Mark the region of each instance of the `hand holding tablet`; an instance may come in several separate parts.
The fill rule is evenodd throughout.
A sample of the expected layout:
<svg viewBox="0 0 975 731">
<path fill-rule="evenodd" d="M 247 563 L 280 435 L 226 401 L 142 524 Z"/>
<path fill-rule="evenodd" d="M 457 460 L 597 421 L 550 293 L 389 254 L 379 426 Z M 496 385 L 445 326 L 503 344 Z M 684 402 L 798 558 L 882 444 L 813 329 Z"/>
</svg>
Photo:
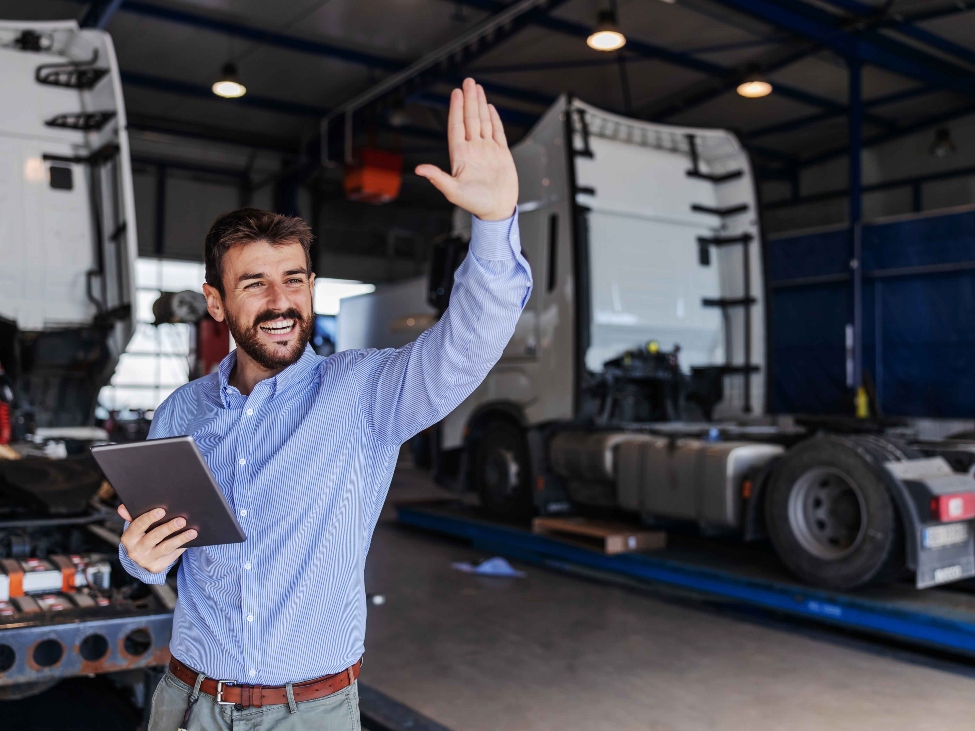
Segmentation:
<svg viewBox="0 0 975 731">
<path fill-rule="evenodd" d="M 187 548 L 245 541 L 246 537 L 237 520 L 231 507 L 206 464 L 192 437 L 183 436 L 135 443 L 106 445 L 91 448 L 92 454 L 123 502 L 118 514 L 132 523 L 123 536 L 123 544 L 134 562 L 155 573 L 165 569 Z"/>
</svg>

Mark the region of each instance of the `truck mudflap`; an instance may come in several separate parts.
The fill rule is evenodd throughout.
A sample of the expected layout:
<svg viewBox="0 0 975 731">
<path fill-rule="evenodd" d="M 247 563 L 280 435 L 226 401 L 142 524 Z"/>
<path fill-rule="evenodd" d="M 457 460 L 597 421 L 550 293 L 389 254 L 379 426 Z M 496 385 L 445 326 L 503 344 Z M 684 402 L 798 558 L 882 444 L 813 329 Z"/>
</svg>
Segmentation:
<svg viewBox="0 0 975 731">
<path fill-rule="evenodd" d="M 954 472 L 943 457 L 884 463 L 884 467 L 894 489 L 898 504 L 905 518 L 908 566 L 916 571 L 916 587 L 922 589 L 975 576 L 975 482 L 970 475 Z"/>
</svg>

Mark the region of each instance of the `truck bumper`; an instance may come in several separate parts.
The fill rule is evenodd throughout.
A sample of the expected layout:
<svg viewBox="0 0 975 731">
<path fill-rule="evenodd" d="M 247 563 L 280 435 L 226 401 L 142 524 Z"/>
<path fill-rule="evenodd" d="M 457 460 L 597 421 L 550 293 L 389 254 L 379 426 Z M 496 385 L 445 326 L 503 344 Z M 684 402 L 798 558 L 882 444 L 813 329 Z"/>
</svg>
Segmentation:
<svg viewBox="0 0 975 731">
<path fill-rule="evenodd" d="M 0 627 L 0 687 L 74 676 L 91 675 L 165 664 L 169 661 L 169 646 L 172 630 L 172 613 L 164 613 L 119 618 L 84 620 L 70 623 L 27 626 L 9 625 Z"/>
</svg>

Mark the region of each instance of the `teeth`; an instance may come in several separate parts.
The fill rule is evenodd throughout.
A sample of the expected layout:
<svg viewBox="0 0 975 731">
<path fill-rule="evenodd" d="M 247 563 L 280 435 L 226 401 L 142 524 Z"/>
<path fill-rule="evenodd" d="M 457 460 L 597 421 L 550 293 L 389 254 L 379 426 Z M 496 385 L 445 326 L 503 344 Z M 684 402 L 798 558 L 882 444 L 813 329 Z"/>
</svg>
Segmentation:
<svg viewBox="0 0 975 731">
<path fill-rule="evenodd" d="M 293 319 L 282 319 L 263 324 L 259 327 L 264 331 L 273 334 L 279 334 L 289 331 L 294 326 L 295 322 Z"/>
</svg>

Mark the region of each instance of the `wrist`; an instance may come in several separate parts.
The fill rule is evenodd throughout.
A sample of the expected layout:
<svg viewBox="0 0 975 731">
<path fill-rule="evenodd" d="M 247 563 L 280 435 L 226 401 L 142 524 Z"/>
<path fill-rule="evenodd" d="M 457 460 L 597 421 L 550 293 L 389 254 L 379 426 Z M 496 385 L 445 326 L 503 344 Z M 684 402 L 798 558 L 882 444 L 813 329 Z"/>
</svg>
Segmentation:
<svg viewBox="0 0 975 731">
<path fill-rule="evenodd" d="M 474 213 L 475 217 L 482 221 L 489 222 L 497 222 L 510 219 L 515 214 L 517 207 L 513 206 L 505 209 L 499 209 L 492 211 L 481 213 Z"/>
</svg>

